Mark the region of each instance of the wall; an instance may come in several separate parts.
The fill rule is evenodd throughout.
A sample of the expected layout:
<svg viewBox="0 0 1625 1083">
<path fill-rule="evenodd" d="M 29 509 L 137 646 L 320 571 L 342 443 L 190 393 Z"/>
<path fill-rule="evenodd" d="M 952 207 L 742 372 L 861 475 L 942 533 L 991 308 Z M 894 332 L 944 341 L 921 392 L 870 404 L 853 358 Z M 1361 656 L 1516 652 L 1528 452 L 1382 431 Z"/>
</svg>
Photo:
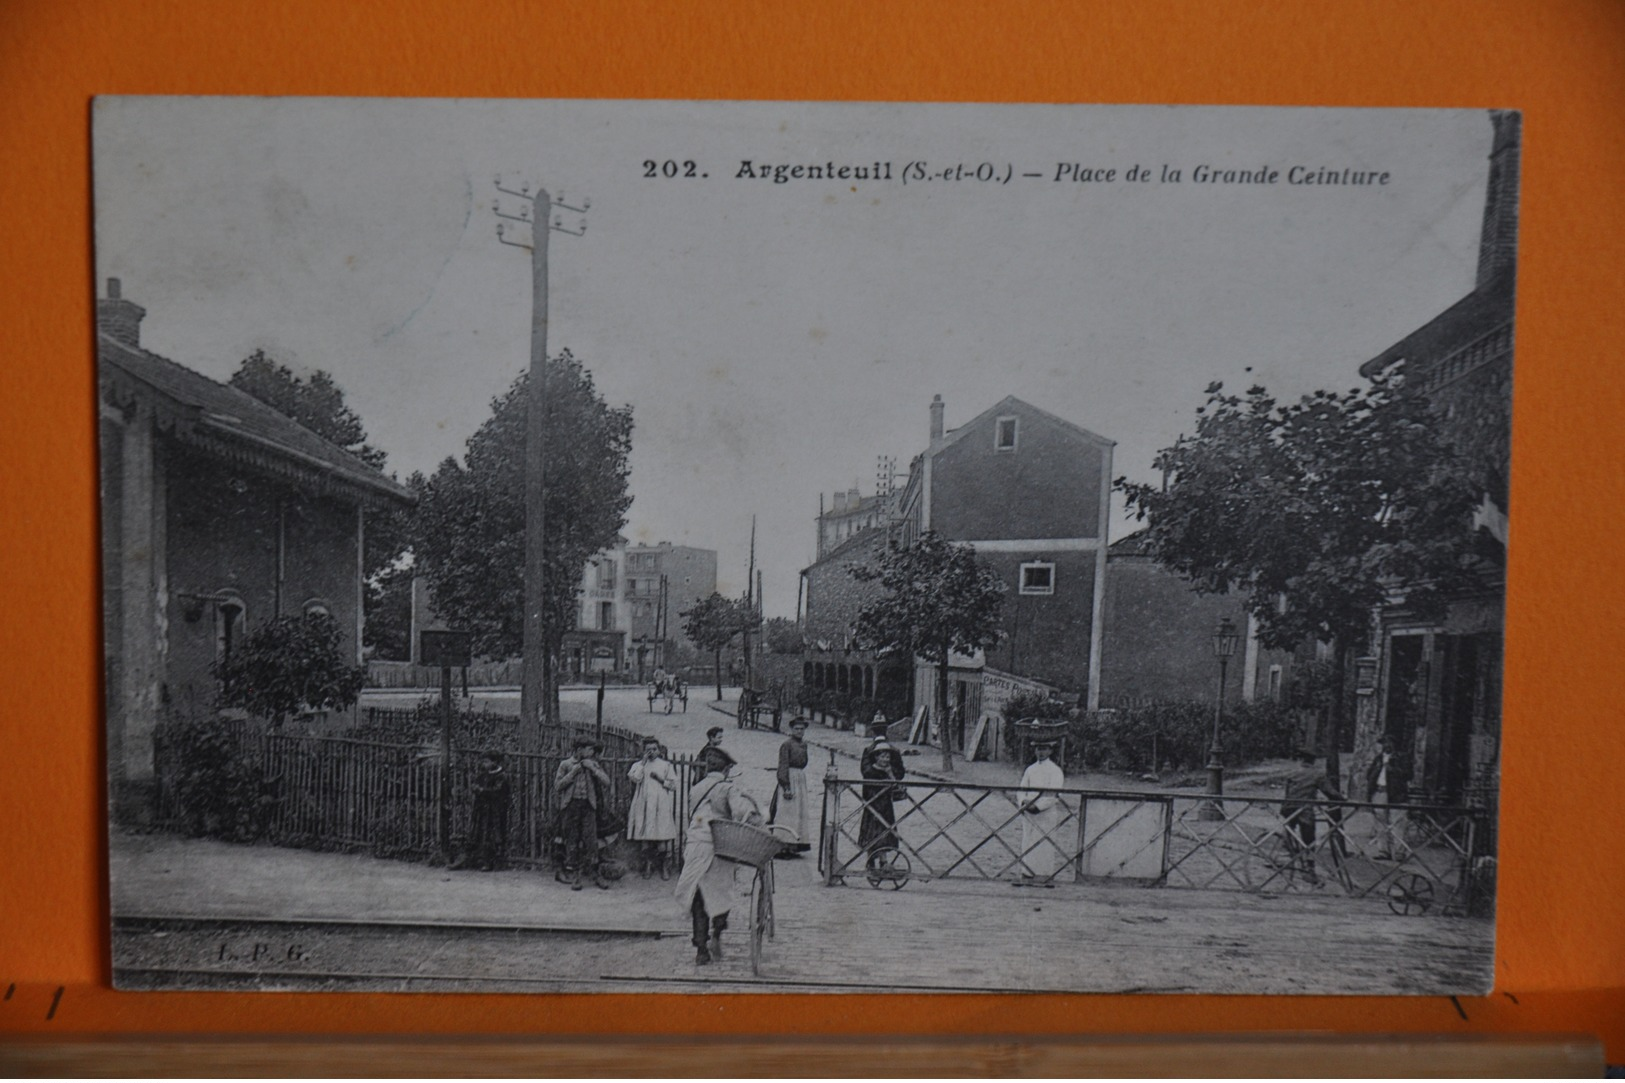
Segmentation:
<svg viewBox="0 0 1625 1083">
<path fill-rule="evenodd" d="M 354 505 L 304 496 L 284 485 L 253 474 L 232 470 L 199 453 L 172 443 L 165 448 L 168 471 L 168 638 L 167 692 L 172 709 L 182 713 L 209 714 L 217 686 L 208 669 L 216 654 L 216 596 L 225 590 L 237 594 L 245 605 L 245 632 L 278 615 L 277 578 L 278 507 L 285 508 L 285 553 L 280 615 L 301 614 L 307 602 L 319 601 L 339 624 L 341 654 L 347 661 L 356 658 L 357 560 Z"/>
<path fill-rule="evenodd" d="M 1215 694 L 1218 669 L 1211 642 L 1220 619 L 1230 617 L 1244 636 L 1249 623 L 1242 600 L 1235 596 L 1197 594 L 1185 580 L 1147 557 L 1108 557 L 1102 650 L 1102 707 L 1111 707 L 1142 699 L 1211 699 Z M 1243 638 L 1228 666 L 1227 698 L 1241 699 L 1247 642 Z M 1281 663 L 1284 675 L 1291 657 L 1283 652 L 1257 652 L 1258 699 L 1267 696 L 1269 666 Z"/>
<path fill-rule="evenodd" d="M 995 451 L 995 415 L 955 432 L 955 440 L 933 455 L 930 528 L 951 539 L 1032 538 L 1090 538 L 1099 536 L 1100 492 L 1103 449 L 1061 423 L 1017 402 L 998 409 L 997 415 L 1018 417 L 1017 447 L 1012 451 Z"/>
<path fill-rule="evenodd" d="M 883 597 L 885 592 L 878 582 L 855 580 L 847 569 L 852 564 L 874 565 L 885 542 L 884 532 L 876 531 L 856 537 L 847 546 L 833 552 L 829 558 L 807 568 L 804 633 L 813 642 L 823 639 L 835 645 L 843 644 L 858 614 L 864 606 Z"/>
<path fill-rule="evenodd" d="M 978 552 L 978 556 L 997 571 L 1007 588 L 1002 611 L 1003 642 L 990 652 L 990 663 L 1009 672 L 1047 682 L 1069 692 L 1083 693 L 1087 689 L 1096 556 L 1093 549 L 1038 553 Z M 1053 595 L 1024 595 L 1019 593 L 1020 565 L 1034 560 L 1054 564 Z"/>
</svg>

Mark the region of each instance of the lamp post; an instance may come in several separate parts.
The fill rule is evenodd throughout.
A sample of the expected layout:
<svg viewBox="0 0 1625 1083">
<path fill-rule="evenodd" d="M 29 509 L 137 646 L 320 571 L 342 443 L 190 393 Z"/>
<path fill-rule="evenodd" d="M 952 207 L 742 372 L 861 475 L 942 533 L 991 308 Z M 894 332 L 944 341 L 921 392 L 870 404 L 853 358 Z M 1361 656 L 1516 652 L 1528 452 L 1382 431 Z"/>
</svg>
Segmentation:
<svg viewBox="0 0 1625 1083">
<path fill-rule="evenodd" d="M 1223 792 L 1223 770 L 1221 740 L 1221 731 L 1228 662 L 1235 652 L 1239 637 L 1236 625 L 1229 617 L 1221 618 L 1212 638 L 1213 651 L 1220 665 L 1210 756 L 1207 766 L 1209 800 L 1203 805 L 1201 817 L 1206 820 L 1224 820 L 1224 812 L 1221 799 Z"/>
</svg>

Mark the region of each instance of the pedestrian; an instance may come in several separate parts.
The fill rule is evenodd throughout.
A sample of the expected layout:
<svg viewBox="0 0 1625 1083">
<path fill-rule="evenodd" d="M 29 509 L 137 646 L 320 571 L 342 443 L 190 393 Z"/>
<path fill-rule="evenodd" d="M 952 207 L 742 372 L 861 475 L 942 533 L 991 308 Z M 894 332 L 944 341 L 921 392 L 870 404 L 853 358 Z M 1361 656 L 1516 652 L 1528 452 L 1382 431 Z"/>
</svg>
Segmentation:
<svg viewBox="0 0 1625 1083">
<path fill-rule="evenodd" d="M 864 805 L 858 844 L 867 854 L 869 868 L 874 866 L 877 853 L 885 849 L 895 849 L 898 841 L 895 830 L 895 799 L 904 793 L 898 782 L 905 775 L 901 759 L 889 743 L 882 741 L 870 746 L 860 764 L 860 773 L 866 781 L 862 786 Z"/>
<path fill-rule="evenodd" d="M 657 869 L 662 880 L 670 879 L 668 850 L 677 836 L 676 807 L 677 774 L 674 766 L 663 756 L 659 740 L 647 737 L 643 743 L 643 757 L 629 766 L 628 777 L 634 786 L 627 822 L 627 838 L 638 845 L 641 878 L 648 879 Z"/>
<path fill-rule="evenodd" d="M 1318 886 L 1320 882 L 1313 855 L 1316 833 L 1315 805 L 1305 804 L 1322 795 L 1331 800 L 1342 801 L 1343 796 L 1322 767 L 1317 766 L 1318 755 L 1306 747 L 1298 752 L 1299 768 L 1287 777 L 1281 811 L 1285 824 L 1288 843 L 1293 852 L 1296 864 L 1310 884 Z"/>
<path fill-rule="evenodd" d="M 1397 752 L 1392 738 L 1384 734 L 1366 771 L 1367 801 L 1385 806 L 1402 805 L 1408 802 L 1409 757 Z M 1405 842 L 1406 815 L 1403 809 L 1395 813 L 1388 806 L 1379 811 L 1383 827 L 1377 859 L 1388 860 L 1404 854 Z"/>
<path fill-rule="evenodd" d="M 611 883 L 601 875 L 598 857 L 598 820 L 601 813 L 607 815 L 610 781 L 608 774 L 597 761 L 598 746 L 593 738 L 583 736 L 576 739 L 570 756 L 561 761 L 554 782 L 565 852 L 562 874 L 556 877 L 571 886 L 572 890 L 582 890 L 582 873 L 590 871 L 598 888 L 607 890 Z"/>
<path fill-rule="evenodd" d="M 1056 837 L 1066 817 L 1067 808 L 1060 795 L 1049 791 L 1058 790 L 1064 783 L 1063 769 L 1053 761 L 1054 744 L 1046 741 L 1034 744 L 1035 762 L 1026 768 L 1019 782 L 1021 789 L 1017 796 L 1017 803 L 1022 815 L 1022 878 L 1043 881 L 1045 887 L 1053 886 L 1054 877 L 1066 861 L 1066 855 Z"/>
<path fill-rule="evenodd" d="M 480 871 L 492 871 L 504 865 L 511 791 L 510 783 L 504 771 L 501 755 L 493 750 L 481 754 L 471 782 L 472 798 L 470 839 L 473 863 Z"/>
<path fill-rule="evenodd" d="M 721 748 L 724 730 L 721 726 L 713 726 L 707 730 L 707 743 L 696 756 L 696 761 L 704 766 L 708 772 L 715 771 L 719 772 L 729 763 L 733 762 L 733 757 Z"/>
<path fill-rule="evenodd" d="M 889 743 L 884 727 L 878 731 L 873 731 L 870 735 L 870 743 L 865 747 L 860 755 L 860 773 L 867 777 L 867 772 L 878 750 L 885 749 L 891 752 L 896 762 L 899 773 L 896 777 L 901 777 L 901 760 L 897 755 L 895 748 Z"/>
<path fill-rule="evenodd" d="M 722 765 L 717 771 L 708 771 L 691 790 L 692 811 L 685 838 L 682 873 L 675 892 L 678 901 L 691 917 L 693 945 L 697 948 L 696 965 L 705 965 L 722 957 L 721 937 L 739 889 L 736 877 L 739 864 L 716 856 L 711 824 L 719 819 L 761 824 L 759 805 L 737 784 L 738 766 L 732 756 L 718 748 L 715 761 Z"/>
<path fill-rule="evenodd" d="M 809 748 L 805 740 L 808 722 L 804 717 L 796 716 L 790 722 L 790 737 L 780 745 L 776 777 L 777 783 L 770 806 L 769 822 L 787 827 L 792 831 L 793 841 L 786 857 L 809 852 L 815 830 L 805 771 L 809 761 Z"/>
</svg>

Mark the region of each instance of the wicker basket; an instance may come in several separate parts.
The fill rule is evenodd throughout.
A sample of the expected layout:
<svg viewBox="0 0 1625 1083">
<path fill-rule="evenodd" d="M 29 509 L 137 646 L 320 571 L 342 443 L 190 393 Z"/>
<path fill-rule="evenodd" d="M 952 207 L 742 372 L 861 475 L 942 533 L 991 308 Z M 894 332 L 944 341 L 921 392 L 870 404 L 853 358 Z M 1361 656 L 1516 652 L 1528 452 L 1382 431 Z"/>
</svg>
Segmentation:
<svg viewBox="0 0 1625 1083">
<path fill-rule="evenodd" d="M 770 861 L 781 849 L 781 841 L 769 831 L 743 822 L 727 820 L 716 820 L 711 825 L 715 852 L 718 857 L 755 866 L 760 866 Z"/>
</svg>

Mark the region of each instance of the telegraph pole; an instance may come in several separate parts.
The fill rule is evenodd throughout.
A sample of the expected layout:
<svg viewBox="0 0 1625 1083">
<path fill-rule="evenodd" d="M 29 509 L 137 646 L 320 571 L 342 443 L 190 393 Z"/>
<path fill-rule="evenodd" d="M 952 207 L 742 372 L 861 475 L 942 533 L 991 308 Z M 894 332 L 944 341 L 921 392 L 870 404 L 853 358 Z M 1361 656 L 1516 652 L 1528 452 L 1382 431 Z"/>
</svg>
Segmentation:
<svg viewBox="0 0 1625 1083">
<path fill-rule="evenodd" d="M 554 209 L 586 214 L 590 201 L 575 208 L 551 197 L 545 190 L 522 184 L 517 191 L 504 187 L 500 175 L 494 182 L 498 192 L 519 202 L 518 214 L 506 213 L 498 202 L 493 208 L 496 216 L 507 221 L 497 223 L 498 240 L 503 244 L 528 250 L 532 257 L 533 299 L 525 449 L 525 565 L 522 644 L 521 747 L 539 748 L 542 726 L 554 724 L 553 670 L 546 584 L 545 462 L 548 301 L 548 235 L 554 231 L 580 236 L 585 232 L 585 220 L 577 230 L 566 229 Z M 523 234 L 528 226 L 530 241 L 510 238 L 509 232 Z"/>
</svg>

